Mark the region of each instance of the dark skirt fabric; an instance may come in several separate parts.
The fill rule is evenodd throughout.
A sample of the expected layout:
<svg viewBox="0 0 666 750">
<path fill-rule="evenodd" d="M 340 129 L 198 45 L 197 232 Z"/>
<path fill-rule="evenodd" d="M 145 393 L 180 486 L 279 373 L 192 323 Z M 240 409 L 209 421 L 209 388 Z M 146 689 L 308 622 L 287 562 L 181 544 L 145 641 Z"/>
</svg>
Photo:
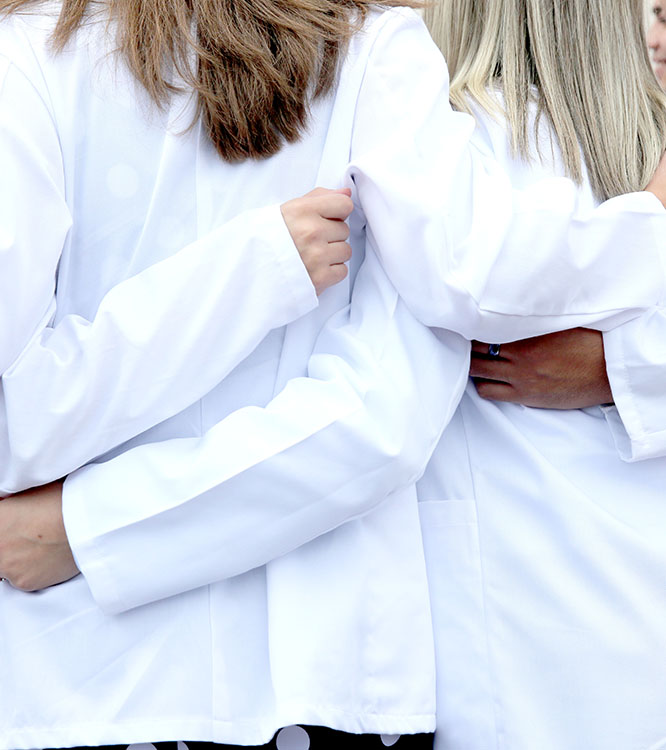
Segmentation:
<svg viewBox="0 0 666 750">
<path fill-rule="evenodd" d="M 139 743 L 132 745 L 118 745 L 89 748 L 79 747 L 66 750 L 154 750 L 218 750 L 249 750 L 256 747 L 265 750 L 382 750 L 387 747 L 393 747 L 397 750 L 433 750 L 433 734 L 405 735 L 359 735 L 343 733 L 323 727 L 305 726 L 290 726 L 279 731 L 268 744 L 257 746 L 243 746 L 184 741 L 178 742 Z"/>
</svg>

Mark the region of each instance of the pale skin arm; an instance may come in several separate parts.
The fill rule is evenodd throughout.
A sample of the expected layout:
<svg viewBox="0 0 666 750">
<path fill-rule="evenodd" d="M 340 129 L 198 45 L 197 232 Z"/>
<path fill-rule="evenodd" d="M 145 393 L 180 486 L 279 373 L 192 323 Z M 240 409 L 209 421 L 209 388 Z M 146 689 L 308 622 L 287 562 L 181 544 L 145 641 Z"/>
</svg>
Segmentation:
<svg viewBox="0 0 666 750">
<path fill-rule="evenodd" d="M 501 345 L 499 358 L 489 356 L 489 344 L 477 341 L 473 342 L 470 372 L 480 396 L 485 399 L 518 403 L 533 407 L 556 409 L 573 409 L 611 403 L 613 398 L 606 370 L 602 333 L 589 329 L 578 328 Z"/>
<path fill-rule="evenodd" d="M 64 528 L 62 509 L 62 482 L 55 482 L 45 486 L 25 491 L 4 499 L 0 503 L 0 577 L 16 588 L 25 591 L 35 591 L 66 581 L 79 574 Z M 344 279 L 348 272 L 345 264 L 351 257 L 351 248 L 347 242 L 349 231 L 345 221 L 353 209 L 350 189 L 332 190 L 317 188 L 304 196 L 288 201 L 280 207 L 284 220 L 318 295 L 326 289 Z"/>
<path fill-rule="evenodd" d="M 26 491 L 4 499 L 0 503 L 0 576 L 16 588 L 26 591 L 36 591 L 68 580 L 79 573 L 65 533 L 62 512 L 62 482 L 55 482 L 39 488 Z"/>
</svg>

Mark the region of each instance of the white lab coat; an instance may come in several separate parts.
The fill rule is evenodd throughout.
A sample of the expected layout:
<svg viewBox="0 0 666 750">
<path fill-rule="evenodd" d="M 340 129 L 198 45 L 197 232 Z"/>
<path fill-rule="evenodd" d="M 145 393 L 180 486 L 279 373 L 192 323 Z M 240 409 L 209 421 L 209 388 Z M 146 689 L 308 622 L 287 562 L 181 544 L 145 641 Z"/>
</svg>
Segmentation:
<svg viewBox="0 0 666 750">
<path fill-rule="evenodd" d="M 308 136 L 269 160 L 229 166 L 218 158 L 198 128 L 186 132 L 190 102 L 176 99 L 167 113 L 155 113 L 122 67 L 112 64 L 104 21 L 87 25 L 62 55 L 51 57 L 44 42 L 54 20 L 41 13 L 1 23 L 0 153 L 3 165 L 1 286 L 2 325 L 2 489 L 12 491 L 70 473 L 64 492 L 65 524 L 83 577 L 32 596 L 0 587 L 0 746 L 8 748 L 189 739 L 259 744 L 285 723 L 319 723 L 347 731 L 399 733 L 433 729 L 434 677 L 430 620 L 414 486 L 465 385 L 468 345 L 456 335 L 430 332 L 416 321 L 393 287 L 423 319 L 464 332 L 480 325 L 489 337 L 526 335 L 560 327 L 563 310 L 572 325 L 626 321 L 663 300 L 663 252 L 657 240 L 666 218 L 653 196 L 632 194 L 589 213 L 567 181 L 547 181 L 524 194 L 508 190 L 506 177 L 466 149 L 472 121 L 449 111 L 446 70 L 418 18 L 408 12 L 375 13 L 352 42 L 335 95 L 315 104 Z M 276 205 L 319 184 L 338 185 L 353 184 L 358 210 L 351 222 L 354 257 L 349 279 L 316 300 Z M 499 292 L 514 272 L 501 251 L 521 244 L 525 231 L 563 253 L 526 253 L 521 299 L 508 305 Z M 626 283 L 571 284 L 580 263 L 603 274 L 610 266 Z M 549 285 L 571 288 L 567 305 L 552 305 Z M 627 245 L 646 256 L 643 269 L 626 259 Z M 389 283 L 375 250 L 392 275 Z"/>
<path fill-rule="evenodd" d="M 614 397 L 615 407 L 603 409 L 623 460 L 636 461 L 666 455 L 666 399 L 662 386 L 666 364 L 666 311 L 663 306 L 656 306 L 646 311 L 639 317 L 604 333 L 604 348 L 607 364 L 607 371 Z"/>
<path fill-rule="evenodd" d="M 624 459 L 657 454 L 663 434 L 664 387 L 658 364 L 663 358 L 663 308 L 657 307 L 605 334 L 606 354 L 616 407 L 563 411 L 538 409 L 481 400 L 471 382 L 418 488 L 435 626 L 438 691 L 436 750 L 654 750 L 666 741 L 666 549 L 664 545 L 666 458 L 627 463 Z M 564 172 L 557 147 L 551 163 L 527 165 L 512 158 L 504 128 L 481 113 L 475 140 L 495 155 L 518 189 L 549 174 Z M 542 154 L 550 154 L 548 127 L 542 123 Z M 594 202 L 588 183 L 580 189 L 580 201 Z"/>
</svg>

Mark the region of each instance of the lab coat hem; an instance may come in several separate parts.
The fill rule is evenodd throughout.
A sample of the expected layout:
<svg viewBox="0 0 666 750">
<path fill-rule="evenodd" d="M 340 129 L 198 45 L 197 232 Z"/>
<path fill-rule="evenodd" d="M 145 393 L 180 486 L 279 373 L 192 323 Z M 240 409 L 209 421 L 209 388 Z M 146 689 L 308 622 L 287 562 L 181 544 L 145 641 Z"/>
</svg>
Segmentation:
<svg viewBox="0 0 666 750">
<path fill-rule="evenodd" d="M 213 720 L 202 717 L 176 719 L 156 718 L 126 722 L 78 724 L 62 727 L 27 728 L 8 732 L 0 741 L 0 750 L 27 750 L 38 747 L 68 747 L 174 741 L 178 740 L 250 745 L 265 744 L 283 727 L 295 724 L 325 726 L 335 730 L 355 734 L 413 734 L 435 732 L 435 713 L 398 715 L 348 711 L 343 709 L 300 705 L 294 705 L 271 717 L 255 717 L 243 719 Z"/>
</svg>

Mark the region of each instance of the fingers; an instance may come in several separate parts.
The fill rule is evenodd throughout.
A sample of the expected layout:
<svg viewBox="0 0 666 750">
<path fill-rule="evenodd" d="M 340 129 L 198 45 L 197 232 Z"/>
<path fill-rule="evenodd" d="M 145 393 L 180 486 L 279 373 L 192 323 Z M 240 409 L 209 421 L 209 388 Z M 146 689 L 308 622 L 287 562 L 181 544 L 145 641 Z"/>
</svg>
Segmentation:
<svg viewBox="0 0 666 750">
<path fill-rule="evenodd" d="M 352 251 L 347 241 L 349 237 L 349 229 L 345 221 L 353 209 L 350 189 L 330 190 L 317 188 L 305 196 L 287 202 L 280 207 L 286 225 L 314 286 L 317 294 L 346 277 L 347 269 L 343 266 L 351 257 Z"/>
<path fill-rule="evenodd" d="M 476 341 L 478 340 L 473 340 L 471 343 L 472 352 L 477 354 L 488 355 L 489 351 L 489 344 L 484 342 Z"/>
<path fill-rule="evenodd" d="M 329 244 L 327 250 L 327 260 L 330 265 L 343 264 L 349 261 L 352 256 L 352 247 L 346 242 L 334 242 Z"/>
<path fill-rule="evenodd" d="M 309 195 L 286 202 L 280 208 L 286 224 L 297 246 L 302 242 L 321 240 L 327 242 L 345 241 L 349 235 L 349 230 L 344 221 L 353 211 L 353 203 L 350 197 L 342 191 L 327 191 L 316 196 Z"/>
<path fill-rule="evenodd" d="M 353 210 L 353 201 L 349 195 L 331 191 L 327 195 L 323 195 L 311 198 L 314 209 L 322 218 L 343 221 L 349 217 Z"/>
<path fill-rule="evenodd" d="M 348 270 L 345 263 L 350 260 L 352 253 L 352 249 L 348 243 L 339 242 L 327 244 L 325 255 L 320 258 L 320 262 L 316 264 L 311 262 L 313 269 L 310 274 L 312 282 L 318 294 L 346 278 L 348 274 Z"/>
<path fill-rule="evenodd" d="M 320 187 L 316 187 L 303 197 L 315 196 L 319 196 L 334 193 L 343 194 L 351 197 L 352 192 L 350 188 L 346 188 L 332 189 Z"/>
<path fill-rule="evenodd" d="M 472 355 L 470 363 L 470 374 L 480 397 L 486 400 L 509 402 L 519 402 L 519 394 L 516 388 L 510 382 L 513 367 L 511 362 L 505 357 L 507 345 L 502 345 L 498 356 L 489 355 L 489 344 L 484 342 L 472 341 Z"/>
<path fill-rule="evenodd" d="M 335 189 L 329 189 L 318 187 L 308 193 L 295 201 L 310 201 L 313 207 L 321 217 L 328 219 L 337 219 L 343 221 L 353 212 L 353 202 L 351 199 L 351 189 L 347 188 Z"/>
<path fill-rule="evenodd" d="M 509 382 L 510 380 L 509 376 L 511 370 L 511 366 L 509 362 L 500 358 L 485 358 L 473 356 L 470 363 L 470 376 L 496 381 Z"/>
<path fill-rule="evenodd" d="M 480 397 L 486 400 L 509 402 L 519 402 L 519 397 L 515 390 L 510 384 L 500 382 L 474 379 L 473 381 Z"/>
<path fill-rule="evenodd" d="M 316 213 L 312 206 L 302 212 L 298 210 L 294 213 L 286 203 L 283 207 L 283 217 L 295 244 L 301 254 L 311 252 L 315 254 L 319 252 L 326 252 L 326 245 L 333 243 L 344 243 L 349 237 L 349 228 L 345 222 L 337 219 L 327 219 Z"/>
<path fill-rule="evenodd" d="M 476 340 L 472 340 L 471 345 L 472 352 L 476 353 L 487 354 L 489 345 L 488 343 L 482 342 Z"/>
<path fill-rule="evenodd" d="M 329 267 L 329 272 L 331 279 L 329 286 L 333 286 L 346 278 L 348 274 L 348 267 L 343 263 L 338 264 L 334 264 Z"/>
<path fill-rule="evenodd" d="M 344 221 L 327 219 L 321 219 L 322 223 L 320 228 L 322 233 L 322 239 L 330 243 L 345 242 L 348 238 L 350 233 L 349 228 Z"/>
<path fill-rule="evenodd" d="M 503 344 L 499 345 L 500 349 L 500 355 L 490 355 L 490 348 L 491 344 L 474 340 L 471 343 L 472 352 L 474 356 L 491 357 L 495 360 L 508 359 L 511 352 L 512 346 L 511 344 Z M 495 346 L 499 346 L 496 343 Z"/>
<path fill-rule="evenodd" d="M 342 281 L 348 274 L 347 266 L 343 263 L 321 265 L 311 275 L 311 279 L 318 295 L 328 288 Z"/>
</svg>

